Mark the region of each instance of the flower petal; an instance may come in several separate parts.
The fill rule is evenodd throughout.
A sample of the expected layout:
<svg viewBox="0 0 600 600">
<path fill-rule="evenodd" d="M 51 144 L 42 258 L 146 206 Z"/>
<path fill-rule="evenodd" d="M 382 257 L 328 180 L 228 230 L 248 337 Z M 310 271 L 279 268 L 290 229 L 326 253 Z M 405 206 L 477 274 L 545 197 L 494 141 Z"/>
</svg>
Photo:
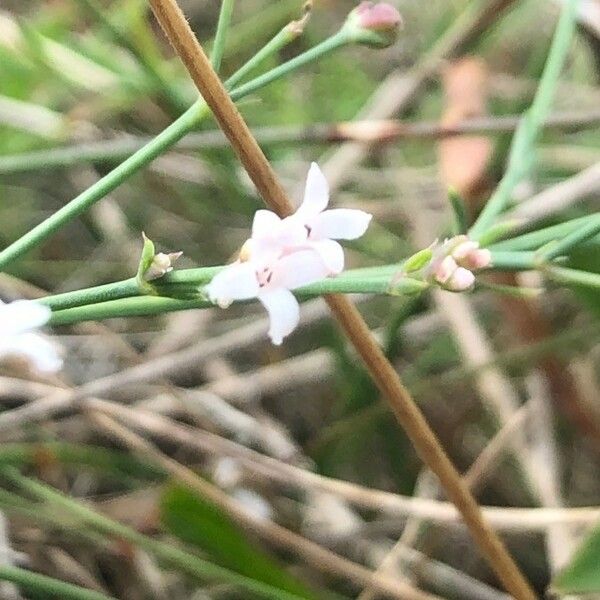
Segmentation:
<svg viewBox="0 0 600 600">
<path fill-rule="evenodd" d="M 274 232 L 278 230 L 281 220 L 278 215 L 271 211 L 262 209 L 255 212 L 252 227 L 252 238 L 257 239 L 272 236 Z"/>
<path fill-rule="evenodd" d="M 317 252 L 326 269 L 328 275 L 337 275 L 343 271 L 344 267 L 344 252 L 342 246 L 336 241 L 328 239 L 324 239 L 319 241 L 309 242 L 310 247 Z"/>
<path fill-rule="evenodd" d="M 298 209 L 295 214 L 303 219 L 307 219 L 317 215 L 326 208 L 329 200 L 329 186 L 323 174 L 317 164 L 313 162 L 308 172 L 303 202 Z"/>
<path fill-rule="evenodd" d="M 265 210 L 258 210 L 253 223 L 252 237 L 244 246 L 248 258 L 258 265 L 266 266 L 287 251 L 305 243 L 307 238 L 307 231 L 302 220 L 293 216 L 281 219 L 275 214 Z"/>
<path fill-rule="evenodd" d="M 280 345 L 285 337 L 293 331 L 299 322 L 299 305 L 293 294 L 289 290 L 282 288 L 269 289 L 260 293 L 258 298 L 268 312 L 270 320 L 270 325 L 268 334 L 273 344 Z"/>
<path fill-rule="evenodd" d="M 448 255 L 441 260 L 436 263 L 433 268 L 433 272 L 435 280 L 439 283 L 444 284 L 450 279 L 455 271 L 459 268 L 456 262 L 452 256 Z"/>
<path fill-rule="evenodd" d="M 229 265 L 219 272 L 204 289 L 205 292 L 211 301 L 217 304 L 222 308 L 226 308 L 235 300 L 243 300 L 253 298 L 257 296 L 259 291 L 259 286 L 254 266 L 247 262 L 243 263 L 237 262 Z"/>
<path fill-rule="evenodd" d="M 8 336 L 2 339 L 0 343 L 0 357 L 16 356 L 25 358 L 29 360 L 37 371 L 45 373 L 51 373 L 59 371 L 62 368 L 63 362 L 60 356 L 60 347 L 45 336 L 33 333 L 25 333 L 17 335 Z"/>
<path fill-rule="evenodd" d="M 458 267 L 451 276 L 444 284 L 446 290 L 458 292 L 469 290 L 475 283 L 475 275 L 469 270 L 462 267 Z"/>
<path fill-rule="evenodd" d="M 281 287 L 288 289 L 294 289 L 318 281 L 327 277 L 330 273 L 319 253 L 307 248 L 306 250 L 301 250 L 285 256 L 278 260 L 273 267 L 273 273 L 270 285 L 271 289 Z"/>
<path fill-rule="evenodd" d="M 6 336 L 28 331 L 43 326 L 49 319 L 51 315 L 51 310 L 46 306 L 34 301 L 24 300 L 19 300 L 6 304 L 0 304 L 0 336 L 6 335 Z"/>
<path fill-rule="evenodd" d="M 308 238 L 316 240 L 323 239 L 355 239 L 363 235 L 367 229 L 373 215 L 363 211 L 354 209 L 331 209 L 323 212 L 308 222 L 311 231 Z"/>
</svg>

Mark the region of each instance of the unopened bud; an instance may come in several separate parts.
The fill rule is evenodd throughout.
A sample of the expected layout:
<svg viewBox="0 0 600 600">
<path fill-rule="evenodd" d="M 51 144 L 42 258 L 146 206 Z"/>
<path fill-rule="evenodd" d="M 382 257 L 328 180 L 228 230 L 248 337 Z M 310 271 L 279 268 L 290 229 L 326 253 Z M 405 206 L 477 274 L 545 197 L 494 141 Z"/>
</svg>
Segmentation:
<svg viewBox="0 0 600 600">
<path fill-rule="evenodd" d="M 460 292 L 468 290 L 475 284 L 475 275 L 469 270 L 462 267 L 458 267 L 444 285 L 445 289 L 455 292 Z"/>
<path fill-rule="evenodd" d="M 440 261 L 435 266 L 433 270 L 433 275 L 435 280 L 439 283 L 443 285 L 451 278 L 453 274 L 458 268 L 456 261 L 450 256 L 446 256 Z"/>
<path fill-rule="evenodd" d="M 456 292 L 465 291 L 471 288 L 475 281 L 475 276 L 471 271 L 463 267 L 459 266 L 453 257 L 449 255 L 441 260 L 433 269 L 433 277 L 444 289 Z"/>
<path fill-rule="evenodd" d="M 143 276 L 145 281 L 150 281 L 161 277 L 173 270 L 173 263 L 182 256 L 182 252 L 176 252 L 174 253 L 159 253 L 155 255 L 149 267 L 145 272 Z"/>
<path fill-rule="evenodd" d="M 486 249 L 481 249 L 478 243 L 470 240 L 466 240 L 459 243 L 452 252 L 452 256 L 458 265 L 470 270 L 477 270 L 490 266 L 492 258 L 490 251 Z"/>
<path fill-rule="evenodd" d="M 401 16 L 397 9 L 388 3 L 382 2 L 375 3 L 367 1 L 363 1 L 350 13 L 344 27 L 345 31 L 350 35 L 355 42 L 378 48 L 384 48 L 390 46 L 396 41 L 402 22 Z"/>
</svg>

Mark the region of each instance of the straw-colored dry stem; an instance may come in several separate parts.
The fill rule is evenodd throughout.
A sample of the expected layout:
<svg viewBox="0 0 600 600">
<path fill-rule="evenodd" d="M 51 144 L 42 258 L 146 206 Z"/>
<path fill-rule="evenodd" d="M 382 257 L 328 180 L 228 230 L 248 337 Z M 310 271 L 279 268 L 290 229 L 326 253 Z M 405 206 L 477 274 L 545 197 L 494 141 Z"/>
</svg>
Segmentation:
<svg viewBox="0 0 600 600">
<path fill-rule="evenodd" d="M 473 536 L 506 589 L 518 600 L 532 600 L 536 597 L 499 538 L 484 520 L 478 505 L 447 456 L 441 445 L 380 348 L 357 309 L 343 296 L 328 296 L 326 301 L 364 361 L 374 380 L 387 399 L 397 419 L 407 432 L 422 459 L 435 472 L 449 497 L 460 511 Z M 212 67 L 208 58 L 195 37 L 175 0 L 149 0 L 155 15 L 233 147 L 264 200 L 280 217 L 291 214 L 293 207 L 269 163 Z"/>
</svg>

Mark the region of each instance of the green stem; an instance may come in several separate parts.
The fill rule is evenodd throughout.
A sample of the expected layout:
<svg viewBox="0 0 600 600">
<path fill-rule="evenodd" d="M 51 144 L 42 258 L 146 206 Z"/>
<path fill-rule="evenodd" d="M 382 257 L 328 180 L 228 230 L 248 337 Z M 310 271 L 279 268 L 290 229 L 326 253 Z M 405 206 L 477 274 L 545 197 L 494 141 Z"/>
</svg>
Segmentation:
<svg viewBox="0 0 600 600">
<path fill-rule="evenodd" d="M 494 269 L 503 270 L 528 270 L 535 269 L 537 265 L 535 252 L 520 252 L 498 251 L 492 251 L 492 265 Z"/>
<path fill-rule="evenodd" d="M 117 600 L 112 596 L 108 596 L 102 593 L 84 588 L 43 575 L 13 566 L 5 565 L 0 565 L 0 580 L 10 581 L 18 585 L 28 591 L 45 598 L 57 598 L 60 600 Z"/>
<path fill-rule="evenodd" d="M 543 273 L 555 281 L 567 284 L 594 288 L 596 289 L 600 289 L 600 273 L 595 273 L 551 265 L 543 268 Z"/>
<path fill-rule="evenodd" d="M 554 259 L 567 254 L 574 248 L 589 239 L 593 238 L 600 233 L 600 218 L 589 218 L 587 222 L 582 224 L 581 226 L 567 234 L 563 239 L 555 243 L 550 244 L 546 249 L 541 250 L 538 255 L 540 262 L 548 262 Z"/>
<path fill-rule="evenodd" d="M 213 67 L 216 72 L 219 72 L 225 48 L 226 39 L 232 16 L 234 4 L 234 0 L 222 0 L 218 23 L 213 46 L 211 53 L 211 62 Z"/>
<path fill-rule="evenodd" d="M 562 238 L 576 230 L 592 219 L 600 218 L 600 214 L 591 215 L 567 221 L 518 236 L 495 243 L 489 246 L 489 249 L 493 251 L 520 251 L 537 249 L 555 240 Z"/>
<path fill-rule="evenodd" d="M 348 271 L 337 277 L 322 280 L 295 290 L 301 296 L 312 296 L 331 293 L 371 293 L 378 294 L 389 293 L 394 294 L 413 293 L 426 289 L 428 284 L 415 278 L 403 277 L 392 279 L 400 270 L 397 264 L 365 269 L 359 269 Z M 140 289 L 134 277 L 130 279 L 41 298 L 39 302 L 49 307 L 56 312 L 74 308 L 102 304 L 121 299 L 137 297 L 147 298 Z M 172 271 L 159 279 L 148 282 L 156 289 L 156 295 L 167 300 L 175 300 L 180 293 L 198 292 L 200 287 L 209 282 L 224 267 L 219 266 Z M 132 301 L 131 306 L 140 311 L 140 305 Z M 192 304 L 198 300 L 191 299 Z"/>
<path fill-rule="evenodd" d="M 141 137 L 133 138 L 109 140 L 22 153 L 13 155 L 0 156 L 0 174 L 31 171 L 38 169 L 48 169 L 54 167 L 63 167 L 84 162 L 101 163 L 109 163 L 123 160 L 133 153 L 138 151 L 153 140 Z M 225 86 L 230 89 L 236 85 L 250 72 L 258 67 L 268 58 L 287 45 L 298 36 L 298 31 L 287 25 L 225 82 Z M 216 145 L 221 147 L 224 138 L 220 131 L 198 133 L 196 139 L 189 138 L 189 143 L 182 142 L 186 149 L 203 149 Z M 202 144 L 197 143 L 199 138 L 203 139 Z"/>
<path fill-rule="evenodd" d="M 86 468 L 107 473 L 147 480 L 154 480 L 163 478 L 164 471 L 138 459 L 130 454 L 97 446 L 84 446 L 60 442 L 35 442 L 33 443 L 3 443 L 0 448 L 0 466 L 13 465 L 32 467 L 39 461 L 40 456 L 49 457 L 52 461 L 62 464 L 85 466 Z"/>
<path fill-rule="evenodd" d="M 40 303 L 49 306 L 53 311 L 57 311 L 82 305 L 108 301 L 127 297 L 138 296 L 140 292 L 137 282 L 135 278 L 131 278 L 126 280 L 88 288 L 72 292 L 68 292 L 38 299 Z"/>
<path fill-rule="evenodd" d="M 515 187 L 522 179 L 530 168 L 533 154 L 532 149 L 543 122 L 548 116 L 557 83 L 565 61 L 575 28 L 578 0 L 567 0 L 558 23 L 540 83 L 531 107 L 525 115 L 514 136 L 509 156 L 507 170 L 497 189 L 485 206 L 469 233 L 471 239 L 477 239 L 490 227 L 497 216 L 503 211 L 510 200 Z"/>
<path fill-rule="evenodd" d="M 0 252 L 0 269 L 4 268 L 11 262 L 48 237 L 60 228 L 81 214 L 121 184 L 133 174 L 156 158 L 173 145 L 193 129 L 202 117 L 208 113 L 208 109 L 204 101 L 198 101 L 148 144 L 122 163 L 100 180 L 12 244 Z"/>
<path fill-rule="evenodd" d="M 14 468 L 6 468 L 2 470 L 3 475 L 23 490 L 52 505 L 61 507 L 70 514 L 77 517 L 97 530 L 114 537 L 124 539 L 152 553 L 158 558 L 189 574 L 205 580 L 221 581 L 237 586 L 261 597 L 276 600 L 301 600 L 298 596 L 234 572 L 187 553 L 177 548 L 148 537 L 124 525 L 96 512 L 52 488 L 37 481 L 23 476 Z"/>
<path fill-rule="evenodd" d="M 195 127 L 210 112 L 203 100 L 198 100 L 193 106 L 154 139 L 89 188 L 51 216 L 0 252 L 0 270 L 4 269 L 8 264 L 51 235 L 61 227 L 78 216 L 117 187 L 132 175 L 171 147 Z M 342 30 L 306 52 L 241 86 L 231 92 L 232 99 L 237 100 L 288 74 L 294 70 L 350 42 L 349 38 Z"/>
<path fill-rule="evenodd" d="M 83 321 L 155 315 L 183 310 L 209 308 L 215 307 L 213 303 L 203 298 L 184 299 L 160 296 L 136 296 L 77 306 L 53 312 L 49 325 L 69 325 Z M 310 298 L 324 294 L 343 293 L 365 293 L 398 295 L 419 293 L 429 287 L 428 283 L 405 277 L 395 282 L 390 282 L 390 276 L 388 274 L 359 279 L 355 277 L 327 279 L 293 290 L 300 298 Z M 50 297 L 45 300 L 47 305 L 52 306 L 54 298 Z"/>
<path fill-rule="evenodd" d="M 103 320 L 113 318 L 122 318 L 142 316 L 149 316 L 189 309 L 209 308 L 215 306 L 209 301 L 204 299 L 190 300 L 183 300 L 174 298 L 151 296 L 138 296 L 130 298 L 125 298 L 94 304 L 85 305 L 54 312 L 49 322 L 50 325 L 69 325 L 82 322 Z"/>
<path fill-rule="evenodd" d="M 132 36 L 127 32 L 110 17 L 110 12 L 100 5 L 98 0 L 81 0 L 88 9 L 106 28 L 115 41 L 123 46 L 133 55 L 152 83 L 160 92 L 170 105 L 171 112 L 177 115 L 186 110 L 189 104 L 185 97 L 177 91 L 177 87 L 172 85 L 163 74 L 134 42 Z"/>
<path fill-rule="evenodd" d="M 282 64 L 268 72 L 233 90 L 230 95 L 233 100 L 237 100 L 259 89 L 301 67 L 325 55 L 352 42 L 345 31 L 341 30 L 334 35 L 312 48 Z"/>
<path fill-rule="evenodd" d="M 452 231 L 453 235 L 465 234 L 468 229 L 468 219 L 467 212 L 464 200 L 460 195 L 456 189 L 453 188 L 449 189 L 447 194 L 452 210 L 453 217 L 452 222 Z"/>
<path fill-rule="evenodd" d="M 262 64 L 268 58 L 273 55 L 286 46 L 297 37 L 288 24 L 280 30 L 277 34 L 226 81 L 226 87 L 229 89 L 236 85 L 241 81 L 252 71 Z"/>
</svg>

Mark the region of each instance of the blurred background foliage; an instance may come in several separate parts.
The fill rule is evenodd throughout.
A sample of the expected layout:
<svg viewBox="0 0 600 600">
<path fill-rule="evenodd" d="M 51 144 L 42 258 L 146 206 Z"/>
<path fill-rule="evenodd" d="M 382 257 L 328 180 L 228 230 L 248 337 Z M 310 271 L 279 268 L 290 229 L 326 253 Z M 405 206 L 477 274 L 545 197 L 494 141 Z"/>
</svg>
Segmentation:
<svg viewBox="0 0 600 600">
<path fill-rule="evenodd" d="M 0 9 L 0 247 L 8 244 L 115 166 L 123 156 L 110 150 L 110 144 L 158 134 L 195 99 L 195 90 L 142 0 L 4 0 Z M 115 392 L 113 399 L 136 405 L 163 393 L 179 399 L 182 389 L 220 396 L 267 433 L 247 433 L 221 415 L 177 404 L 181 420 L 267 452 L 261 436 L 280 435 L 295 449 L 294 462 L 326 475 L 408 495 L 420 495 L 424 473 L 408 441 L 380 402 L 377 391 L 329 320 L 320 319 L 299 330 L 282 349 L 271 347 L 262 337 L 172 378 L 166 391 L 142 384 Z M 215 136 L 212 148 L 175 149 L 129 180 L 101 203 L 12 266 L 0 285 L 4 299 L 36 292 L 21 279 L 44 291 L 59 292 L 129 277 L 135 270 L 143 230 L 163 250 L 183 250 L 182 266 L 223 264 L 246 239 L 252 212 L 262 204 L 228 147 Z M 351 596 L 353 588 L 338 579 L 320 576 L 285 552 L 275 556 L 204 500 L 172 487 L 158 491 L 165 478 L 125 452 L 77 414 L 2 433 L 6 441 L 22 444 L 20 456 L 6 459 L 72 496 L 93 499 L 96 509 L 163 543 L 186 549 L 244 575 L 307 598 L 325 598 L 328 590 Z M 479 291 L 472 300 L 492 351 L 491 361 L 508 379 L 521 403 L 529 397 L 528 381 L 539 372 L 546 388 L 552 417 L 544 425 L 557 447 L 553 466 L 563 502 L 569 506 L 598 504 L 600 431 L 598 395 L 599 295 L 588 291 L 571 292 L 550 287 L 533 308 L 516 307 L 509 299 Z M 327 161 L 336 144 L 284 134 L 290 127 L 353 120 L 388 77 L 421 69 L 441 38 L 479 4 L 464 0 L 396 1 L 406 24 L 397 44 L 387 49 L 347 48 L 242 100 L 239 107 L 259 137 L 279 132 L 282 139 L 262 145 L 296 199 L 310 160 Z M 459 468 L 465 471 L 498 429 L 477 381 L 487 369 L 466 359 L 463 345 L 430 299 L 376 298 L 360 303 L 371 326 L 380 330 L 387 350 Z M 477 163 L 466 146 L 446 147 L 430 136 L 373 144 L 365 161 L 352 166 L 334 197 L 335 204 L 373 211 L 376 221 L 365 238 L 352 244 L 348 254 L 351 267 L 397 261 L 445 230 L 443 163 L 457 169 Z M 21 516 L 32 500 L 2 500 L 10 520 L 11 541 L 33 569 L 125 599 L 247 597 L 223 585 L 205 585 L 149 547 L 58 518 L 52 510 Z M 518 114 L 529 105 L 544 64 L 560 3 L 517 0 L 470 34 L 457 55 L 477 59 L 475 73 L 463 74 L 457 84 L 467 109 L 452 102 L 447 74 L 453 63 L 448 56 L 398 117 L 408 122 Z M 160 355 L 251 323 L 255 308 L 246 307 L 107 323 L 108 329 L 64 329 L 59 332 L 68 350 L 67 384 L 79 384 L 116 371 L 132 363 L 113 334 L 140 354 L 134 360 Z M 402 523 L 372 511 L 351 511 L 341 500 L 330 510 L 319 504 L 309 489 L 304 496 L 252 477 L 239 467 L 235 488 L 251 489 L 282 523 L 359 562 L 374 565 L 375 548 L 381 554 L 402 531 Z M 600 161 L 599 120 L 587 127 L 546 130 L 539 144 L 535 171 L 519 192 L 526 198 Z M 300 14 L 300 0 L 247 0 L 237 3 L 222 70 L 225 76 L 233 72 L 283 25 Z M 599 32 L 581 25 L 557 92 L 554 111 L 598 111 Z M 494 581 L 463 529 L 441 525 L 420 528 L 413 545 L 421 551 L 491 585 Z M 494 463 L 477 493 L 483 505 L 535 506 L 536 500 L 511 456 Z M 309 48 L 335 31 L 355 4 L 348 0 L 318 0 L 304 34 L 270 61 L 272 66 Z M 475 211 L 502 175 L 511 133 L 483 135 L 484 152 L 490 156 L 472 177 L 477 185 L 470 202 Z M 506 540 L 540 592 L 552 576 L 540 533 L 512 531 Z M 322 348 L 326 349 L 315 370 L 294 378 L 294 363 L 275 385 L 248 383 L 255 374 Z M 188 0 L 180 2 L 200 40 L 210 47 L 220 3 Z M 214 457 L 201 458 L 172 442 L 160 447 L 219 483 Z M 595 239 L 570 257 L 572 264 L 600 272 L 600 244 Z M 466 598 L 464 590 L 439 589 L 418 570 L 407 568 L 409 577 L 444 597 Z M 62 146 L 75 147 L 74 158 L 63 166 L 45 166 L 43 158 Z M 93 161 L 77 160 L 79 148 L 107 139 L 105 156 Z M 584 204 L 569 206 L 560 218 L 584 216 L 599 205 L 597 192 Z M 0 385 L 6 408 L 17 406 L 25 397 Z M 418 215 L 436 214 L 433 232 L 420 232 Z M 467 96 L 479 69 L 484 72 L 479 99 Z M 25 153 L 46 151 L 34 169 Z M 215 131 L 215 123 L 207 119 L 202 130 Z M 483 109 L 469 113 L 471 102 Z M 59 441 L 69 446 L 42 445 Z"/>
</svg>

